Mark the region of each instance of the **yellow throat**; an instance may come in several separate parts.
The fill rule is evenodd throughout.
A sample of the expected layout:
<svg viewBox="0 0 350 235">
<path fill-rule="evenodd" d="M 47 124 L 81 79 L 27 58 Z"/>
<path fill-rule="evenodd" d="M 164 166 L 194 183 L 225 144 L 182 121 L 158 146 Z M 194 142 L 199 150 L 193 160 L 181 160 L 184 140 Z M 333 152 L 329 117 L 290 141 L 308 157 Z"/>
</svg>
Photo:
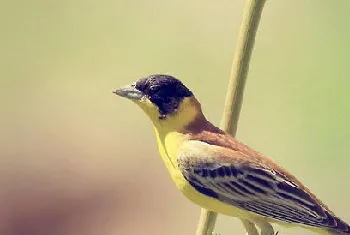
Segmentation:
<svg viewBox="0 0 350 235">
<path fill-rule="evenodd" d="M 153 103 L 148 100 L 145 100 L 137 103 L 145 112 L 150 118 L 153 124 L 156 136 L 158 148 L 161 156 L 172 176 L 178 172 L 177 161 L 178 151 L 181 144 L 186 140 L 186 136 L 185 131 L 188 124 L 195 120 L 195 119 L 199 114 L 202 115 L 199 103 L 194 97 L 188 97 L 183 99 L 177 110 L 172 114 L 167 116 L 163 119 L 159 118 L 160 115 L 157 107 Z"/>
</svg>

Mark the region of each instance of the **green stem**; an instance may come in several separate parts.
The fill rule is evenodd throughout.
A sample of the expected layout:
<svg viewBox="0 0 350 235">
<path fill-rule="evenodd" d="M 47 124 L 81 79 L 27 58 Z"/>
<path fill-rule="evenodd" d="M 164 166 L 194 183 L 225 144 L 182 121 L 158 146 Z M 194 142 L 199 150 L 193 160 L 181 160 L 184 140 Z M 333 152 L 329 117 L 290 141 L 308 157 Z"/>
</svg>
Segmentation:
<svg viewBox="0 0 350 235">
<path fill-rule="evenodd" d="M 248 0 L 244 11 L 243 20 L 241 24 L 237 46 L 233 61 L 231 73 L 225 103 L 222 120 L 220 126 L 221 129 L 229 133 L 234 137 L 236 136 L 238 121 L 243 99 L 243 93 L 249 68 L 249 64 L 255 40 L 255 36 L 258 28 L 264 4 L 266 0 Z M 197 229 L 196 235 L 211 235 L 215 226 L 217 216 L 216 212 L 206 210 L 202 208 L 200 218 Z"/>
<path fill-rule="evenodd" d="M 215 212 L 209 211 L 203 208 L 202 207 L 200 217 L 196 233 L 196 235 L 212 235 L 213 230 L 214 230 L 216 219 L 218 214 Z"/>
<path fill-rule="evenodd" d="M 255 37 L 258 27 L 260 21 L 261 15 L 265 0 L 248 0 L 245 9 L 243 19 L 241 25 L 237 47 L 234 57 L 232 67 L 224 109 L 223 115 L 220 127 L 229 133 L 233 136 L 236 135 L 238 120 L 240 113 L 243 97 L 243 93 L 249 68 L 249 64 L 255 41 Z"/>
</svg>

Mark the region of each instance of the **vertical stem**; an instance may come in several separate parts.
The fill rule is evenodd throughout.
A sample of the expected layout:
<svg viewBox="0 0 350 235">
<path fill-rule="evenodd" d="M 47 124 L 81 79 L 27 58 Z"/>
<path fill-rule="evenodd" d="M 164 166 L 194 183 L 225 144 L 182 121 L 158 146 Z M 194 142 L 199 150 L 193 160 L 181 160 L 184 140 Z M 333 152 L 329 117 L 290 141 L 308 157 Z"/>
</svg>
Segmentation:
<svg viewBox="0 0 350 235">
<path fill-rule="evenodd" d="M 207 209 L 202 208 L 201 211 L 199 222 L 197 228 L 196 235 L 211 235 L 213 231 L 215 226 L 216 220 L 218 214 L 216 212 L 205 210 Z"/>
<path fill-rule="evenodd" d="M 255 37 L 260 20 L 265 0 L 248 0 L 246 6 L 240 30 L 236 52 L 234 56 L 227 94 L 221 123 L 220 127 L 234 136 L 236 135 L 238 121 L 240 113 L 243 97 L 243 92 L 249 68 L 249 64 L 255 41 Z"/>
<path fill-rule="evenodd" d="M 244 12 L 243 19 L 241 24 L 237 46 L 233 61 L 229 83 L 225 103 L 222 120 L 220 126 L 221 129 L 229 133 L 234 137 L 236 136 L 238 121 L 242 104 L 244 88 L 249 68 L 249 64 L 255 40 L 255 36 L 257 31 L 261 16 L 263 7 L 266 0 L 247 0 L 246 6 Z M 197 229 L 196 235 L 211 235 L 215 226 L 217 216 L 216 212 L 205 210 L 207 209 L 202 208 L 200 218 Z"/>
</svg>

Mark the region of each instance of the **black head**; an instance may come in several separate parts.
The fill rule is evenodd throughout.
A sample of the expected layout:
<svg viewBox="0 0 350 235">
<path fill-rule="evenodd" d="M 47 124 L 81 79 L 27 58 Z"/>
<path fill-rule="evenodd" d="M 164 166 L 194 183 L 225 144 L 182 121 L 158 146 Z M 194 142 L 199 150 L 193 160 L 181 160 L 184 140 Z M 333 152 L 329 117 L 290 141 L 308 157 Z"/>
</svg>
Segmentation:
<svg viewBox="0 0 350 235">
<path fill-rule="evenodd" d="M 192 92 L 177 79 L 168 75 L 164 75 L 159 74 L 155 75 L 151 75 L 145 78 L 138 80 L 135 85 L 135 88 L 140 91 L 153 103 L 159 107 L 160 118 L 165 118 L 167 114 L 172 114 L 178 107 L 184 98 L 193 96 Z"/>
</svg>

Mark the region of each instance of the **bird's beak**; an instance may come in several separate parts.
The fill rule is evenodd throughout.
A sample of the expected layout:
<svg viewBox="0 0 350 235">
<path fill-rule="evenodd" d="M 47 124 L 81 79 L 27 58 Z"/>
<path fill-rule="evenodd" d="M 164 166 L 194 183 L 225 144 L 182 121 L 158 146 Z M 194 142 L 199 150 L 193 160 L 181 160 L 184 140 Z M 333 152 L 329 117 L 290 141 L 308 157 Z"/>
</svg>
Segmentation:
<svg viewBox="0 0 350 235">
<path fill-rule="evenodd" d="M 112 92 L 115 93 L 117 95 L 133 100 L 140 100 L 143 96 L 142 92 L 136 89 L 135 86 L 136 85 L 130 85 L 126 86 L 119 88 Z"/>
</svg>

